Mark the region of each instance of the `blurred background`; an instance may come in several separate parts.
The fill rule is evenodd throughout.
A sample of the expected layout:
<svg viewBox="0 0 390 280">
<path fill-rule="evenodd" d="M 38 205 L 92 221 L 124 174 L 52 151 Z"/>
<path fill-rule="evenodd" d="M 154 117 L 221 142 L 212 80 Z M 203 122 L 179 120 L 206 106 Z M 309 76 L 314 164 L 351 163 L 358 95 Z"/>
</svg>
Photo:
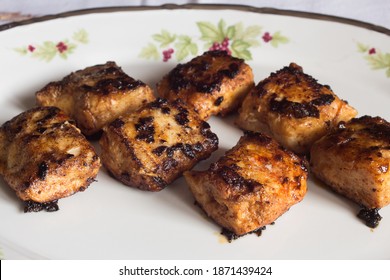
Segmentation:
<svg viewBox="0 0 390 280">
<path fill-rule="evenodd" d="M 180 4 L 231 4 L 248 5 L 258 7 L 264 7 L 317 13 L 342 17 L 366 22 L 381 26 L 390 29 L 390 0 L 240 0 L 242 1 L 232 0 L 215 1 L 209 0 L 172 0 L 168 1 L 148 0 L 50 0 L 0 0 L 0 24 L 27 19 L 40 16 L 60 13 L 74 10 L 116 6 L 156 6 L 169 3 Z"/>
</svg>

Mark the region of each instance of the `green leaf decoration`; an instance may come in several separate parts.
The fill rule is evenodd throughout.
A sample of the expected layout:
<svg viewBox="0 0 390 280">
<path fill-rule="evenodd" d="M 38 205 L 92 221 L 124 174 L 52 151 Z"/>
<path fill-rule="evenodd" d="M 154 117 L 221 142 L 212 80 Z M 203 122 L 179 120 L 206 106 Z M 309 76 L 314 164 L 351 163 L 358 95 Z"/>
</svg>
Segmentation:
<svg viewBox="0 0 390 280">
<path fill-rule="evenodd" d="M 226 33 L 226 37 L 229 38 L 234 38 L 235 36 L 236 30 L 235 26 L 229 26 L 227 29 Z"/>
<path fill-rule="evenodd" d="M 219 37 L 220 35 L 219 42 L 223 40 L 227 37 L 227 33 L 226 22 L 222 19 L 221 19 L 218 24 L 219 35 Z"/>
<path fill-rule="evenodd" d="M 152 35 L 152 38 L 156 41 L 160 43 L 160 47 L 163 48 L 165 48 L 175 41 L 176 37 L 175 35 L 171 35 L 168 31 L 164 30 L 162 30 L 160 34 L 156 34 Z"/>
<path fill-rule="evenodd" d="M 362 43 L 357 43 L 357 51 L 365 54 L 363 57 L 367 62 L 372 70 L 386 70 L 385 73 L 386 77 L 390 78 L 390 53 L 384 53 L 382 52 L 378 49 Z"/>
<path fill-rule="evenodd" d="M 243 34 L 241 39 L 246 40 L 258 37 L 261 33 L 262 32 L 262 28 L 259 26 L 250 26 L 246 28 Z"/>
<path fill-rule="evenodd" d="M 28 51 L 27 47 L 23 47 L 21 48 L 14 48 L 14 51 L 18 52 L 20 55 L 25 55 L 29 52 Z"/>
<path fill-rule="evenodd" d="M 78 31 L 73 33 L 71 40 L 67 39 L 60 41 L 45 41 L 40 44 L 29 44 L 28 46 L 19 48 L 14 48 L 14 51 L 22 55 L 28 55 L 34 58 L 39 59 L 43 61 L 50 62 L 54 57 L 58 56 L 63 59 L 67 59 L 69 55 L 73 53 L 80 43 L 83 44 L 88 44 L 88 34 L 83 28 Z"/>
<path fill-rule="evenodd" d="M 232 44 L 231 46 L 232 54 L 235 57 L 241 58 L 245 60 L 251 60 L 252 58 L 252 56 L 249 50 L 248 49 L 251 45 L 248 43 L 242 40 L 235 40 Z"/>
<path fill-rule="evenodd" d="M 4 255 L 2 251 L 2 249 L 0 246 L 0 260 L 3 260 L 4 259 Z"/>
<path fill-rule="evenodd" d="M 78 42 L 83 44 L 87 44 L 89 41 L 88 34 L 85 29 L 80 29 L 80 30 L 74 33 L 72 37 L 73 39 L 74 40 Z"/>
<path fill-rule="evenodd" d="M 152 43 L 149 43 L 148 46 L 147 46 L 142 49 L 140 54 L 139 57 L 148 59 L 152 59 L 156 60 L 160 59 L 160 54 L 157 47 Z"/>
<path fill-rule="evenodd" d="M 36 50 L 32 53 L 32 56 L 48 62 L 52 60 L 55 56 L 57 53 L 56 43 L 50 41 L 46 41 L 41 45 L 37 46 Z"/>
<path fill-rule="evenodd" d="M 200 31 L 201 35 L 201 40 L 206 41 L 210 43 L 215 42 L 219 42 L 223 40 L 224 38 L 224 34 L 221 34 L 219 28 L 209 22 L 197 22 L 197 25 Z M 219 24 L 220 25 L 222 25 L 221 20 Z"/>
<path fill-rule="evenodd" d="M 278 48 L 279 44 L 285 44 L 289 42 L 289 39 L 286 37 L 281 35 L 280 30 L 272 35 L 271 45 L 276 48 L 277 46 Z"/>
<path fill-rule="evenodd" d="M 234 25 L 235 32 L 233 37 L 230 38 L 233 40 L 237 39 L 241 39 L 243 38 L 244 30 L 244 26 L 242 22 L 240 22 Z"/>
<path fill-rule="evenodd" d="M 198 48 L 196 44 L 197 43 L 192 42 L 192 40 L 189 36 L 183 35 L 182 35 L 178 37 L 178 41 L 175 45 L 176 51 L 176 57 L 178 61 L 181 61 L 185 59 L 189 54 L 196 55 L 198 52 Z"/>
<path fill-rule="evenodd" d="M 244 28 L 243 24 L 241 22 L 235 25 L 235 36 L 231 38 L 233 39 L 237 39 L 246 41 L 251 40 L 260 36 L 262 31 L 262 27 L 256 25 L 252 26 L 248 26 L 247 28 Z"/>
<path fill-rule="evenodd" d="M 369 46 L 361 43 L 357 43 L 357 47 L 359 52 L 364 53 L 368 51 L 369 50 Z"/>
<path fill-rule="evenodd" d="M 372 69 L 376 70 L 390 68 L 390 53 L 384 54 L 378 52 L 375 54 L 365 56 L 366 59 L 370 65 Z"/>
<path fill-rule="evenodd" d="M 198 43 L 205 50 L 213 50 L 224 49 L 231 52 L 232 55 L 247 60 L 252 60 L 251 48 L 260 46 L 262 41 L 262 27 L 258 25 L 245 26 L 241 21 L 230 25 L 221 17 L 218 22 L 214 23 L 210 21 L 202 21 L 196 22 L 200 35 L 198 36 L 190 36 L 182 34 L 175 34 L 163 29 L 160 33 L 151 35 L 155 44 L 150 44 L 142 49 L 140 56 L 147 59 L 157 59 L 162 58 L 160 54 L 167 50 L 167 47 L 172 48 L 176 59 L 180 62 L 191 55 L 195 56 L 198 52 Z M 282 44 L 288 43 L 289 39 L 281 34 L 281 32 L 276 32 L 273 36 L 271 41 L 269 41 L 272 46 L 277 47 Z M 168 61 L 172 56 L 164 56 L 163 61 Z M 223 41 L 227 38 L 227 41 Z"/>
</svg>

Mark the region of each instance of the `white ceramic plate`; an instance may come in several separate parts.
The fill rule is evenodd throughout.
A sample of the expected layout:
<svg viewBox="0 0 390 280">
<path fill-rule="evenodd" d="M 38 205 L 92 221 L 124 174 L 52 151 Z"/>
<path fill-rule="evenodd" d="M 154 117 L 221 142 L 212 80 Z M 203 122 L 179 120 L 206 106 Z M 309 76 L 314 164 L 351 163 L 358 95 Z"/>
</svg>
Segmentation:
<svg viewBox="0 0 390 280">
<path fill-rule="evenodd" d="M 328 84 L 342 98 L 358 109 L 360 116 L 366 114 L 390 119 L 390 31 L 383 28 L 349 20 L 310 14 L 244 7 L 214 6 L 166 6 L 158 8 L 123 8 L 83 11 L 35 20 L 1 27 L 0 38 L 0 124 L 34 105 L 34 93 L 51 81 L 58 80 L 73 71 L 111 60 L 116 61 L 130 75 L 154 86 L 158 80 L 179 62 L 184 62 L 208 49 L 211 42 L 229 38 L 229 47 L 234 55 L 244 57 L 253 69 L 256 83 L 270 74 L 293 61 L 303 66 L 304 70 L 324 84 Z M 380 210 L 383 219 L 378 228 L 373 230 L 367 227 L 356 217 L 359 207 L 326 189 L 321 183 L 310 179 L 308 192 L 303 202 L 293 207 L 263 232 L 262 236 L 248 235 L 229 244 L 219 234 L 220 228 L 204 216 L 194 202 L 184 180 L 180 179 L 159 193 L 143 192 L 123 185 L 112 178 L 102 168 L 97 179 L 86 191 L 59 201 L 60 211 L 53 213 L 36 213 L 24 214 L 20 202 L 4 182 L 0 180 L 0 254 L 2 258 L 80 259 L 361 259 L 390 258 L 390 207 Z M 196 169 L 204 169 L 235 144 L 242 133 L 232 124 L 234 116 L 225 120 L 215 117 L 210 120 L 211 127 L 220 137 L 220 149 L 208 160 L 198 165 Z M 174 50 L 171 58 L 164 63 L 162 52 L 170 48 Z"/>
</svg>

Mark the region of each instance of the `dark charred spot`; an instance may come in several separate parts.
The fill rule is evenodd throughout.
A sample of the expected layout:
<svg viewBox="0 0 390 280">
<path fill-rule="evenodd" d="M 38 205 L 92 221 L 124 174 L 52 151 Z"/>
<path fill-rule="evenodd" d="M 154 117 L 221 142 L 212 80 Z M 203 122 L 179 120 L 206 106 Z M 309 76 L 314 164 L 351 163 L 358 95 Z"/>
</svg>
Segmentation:
<svg viewBox="0 0 390 280">
<path fill-rule="evenodd" d="M 237 75 L 239 74 L 240 63 L 231 63 L 229 66 L 229 72 L 230 73 L 224 74 L 228 77 L 232 79 Z"/>
<path fill-rule="evenodd" d="M 214 104 L 216 106 L 222 105 L 220 104 L 222 103 L 224 99 L 223 96 L 218 97 L 215 101 Z"/>
<path fill-rule="evenodd" d="M 116 119 L 112 122 L 111 122 L 110 126 L 111 126 L 118 129 L 119 128 L 121 128 L 125 123 L 124 121 L 118 118 Z"/>
<path fill-rule="evenodd" d="M 201 143 L 198 142 L 192 146 L 193 150 L 195 150 L 197 152 L 201 152 L 203 149 L 203 147 Z"/>
<path fill-rule="evenodd" d="M 196 155 L 194 150 L 190 144 L 184 144 L 182 147 L 182 151 L 184 154 L 186 156 L 191 159 L 193 159 L 197 156 Z"/>
<path fill-rule="evenodd" d="M 241 59 L 231 57 L 224 51 L 209 51 L 185 64 L 178 64 L 168 75 L 168 81 L 171 89 L 177 92 L 184 89 L 194 88 L 196 91 L 204 93 L 210 93 L 220 90 L 220 86 L 224 77 L 232 79 L 239 73 L 240 66 L 244 61 Z M 211 74 L 209 70 L 212 66 L 213 60 L 225 58 L 232 61 L 232 62 L 224 68 L 221 69 Z"/>
<path fill-rule="evenodd" d="M 45 162 L 41 162 L 38 167 L 38 178 L 41 180 L 45 180 L 46 178 L 46 177 L 48 170 L 49 167 L 47 163 Z"/>
<path fill-rule="evenodd" d="M 221 235 L 225 236 L 230 244 L 233 240 L 239 239 L 238 238 L 242 236 L 238 235 L 231 231 L 225 228 L 222 228 Z"/>
<path fill-rule="evenodd" d="M 120 68 L 119 68 L 113 64 L 108 67 L 104 68 L 99 71 L 99 74 L 103 76 L 110 74 L 110 75 L 114 75 L 118 74 L 122 72 Z"/>
<path fill-rule="evenodd" d="M 318 106 L 322 106 L 331 104 L 334 101 L 335 97 L 331 94 L 321 94 L 319 97 L 309 102 L 311 105 Z"/>
<path fill-rule="evenodd" d="M 358 214 L 357 216 L 364 221 L 367 226 L 371 228 L 376 228 L 379 224 L 382 218 L 378 212 L 379 209 L 376 208 L 372 209 L 362 208 Z"/>
<path fill-rule="evenodd" d="M 180 143 L 176 143 L 176 144 L 169 147 L 163 145 L 156 148 L 151 152 L 155 154 L 160 157 L 165 151 L 167 158 L 172 158 L 174 155 L 175 151 L 180 151 L 187 157 L 191 159 L 193 159 L 196 157 L 196 153 L 200 152 L 204 149 L 203 148 L 202 144 L 198 142 L 199 143 L 197 143 L 193 145 Z"/>
<path fill-rule="evenodd" d="M 274 154 L 273 158 L 274 156 L 274 160 L 279 161 L 279 162 L 283 160 L 283 155 L 279 154 Z"/>
<path fill-rule="evenodd" d="M 174 168 L 178 166 L 178 162 L 175 159 L 169 158 L 163 162 L 162 166 L 162 170 L 164 171 L 168 171 L 172 168 Z"/>
<path fill-rule="evenodd" d="M 276 100 L 276 94 L 273 94 L 269 104 L 270 106 L 270 110 L 277 113 L 296 118 L 301 118 L 310 117 L 319 118 L 319 110 L 313 105 L 309 103 L 305 102 L 300 103 L 287 100 L 288 99 L 284 98 L 280 101 Z"/>
<path fill-rule="evenodd" d="M 319 118 L 319 111 L 317 107 L 331 104 L 335 98 L 333 94 L 325 94 L 321 92 L 327 87 L 320 84 L 312 77 L 304 73 L 301 67 L 293 63 L 292 63 L 287 67 L 285 67 L 275 73 L 271 73 L 270 77 L 264 80 L 257 85 L 254 92 L 260 97 L 266 93 L 267 93 L 267 87 L 268 83 L 275 83 L 281 86 L 284 90 L 288 90 L 288 88 L 293 87 L 297 84 L 304 83 L 310 91 L 317 95 L 318 97 L 308 102 L 295 102 L 288 100 L 285 98 L 278 100 L 275 94 L 271 96 L 270 105 L 270 110 L 274 112 L 296 118 L 301 118 L 310 117 Z"/>
<path fill-rule="evenodd" d="M 127 76 L 127 75 L 123 75 L 115 78 L 108 78 L 100 80 L 92 87 L 87 85 L 83 85 L 83 89 L 86 91 L 95 92 L 105 95 L 107 95 L 113 92 L 120 91 L 132 90 L 145 85 L 144 83 L 138 80 L 135 80 L 130 77 Z"/>
<path fill-rule="evenodd" d="M 151 117 L 148 117 L 140 118 L 136 124 L 135 125 L 136 130 L 138 133 L 136 137 L 136 139 L 144 141 L 148 143 L 153 143 L 154 141 L 154 135 L 155 131 L 154 124 L 153 125 L 154 118 L 150 116 Z"/>
<path fill-rule="evenodd" d="M 244 130 L 244 136 L 250 138 L 252 138 L 260 142 L 265 145 L 266 145 L 272 142 L 272 138 L 267 136 L 268 135 L 263 134 L 259 132 L 250 131 L 246 130 L 245 132 Z"/>
<path fill-rule="evenodd" d="M 388 123 L 368 123 L 366 127 L 362 130 L 365 132 L 372 138 L 378 140 L 385 142 L 388 142 L 386 143 L 390 144 L 390 124 Z"/>
<path fill-rule="evenodd" d="M 160 146 L 152 150 L 152 153 L 158 156 L 160 156 L 165 152 L 168 147 L 163 145 L 161 146 Z"/>
<path fill-rule="evenodd" d="M 166 99 L 159 97 L 157 98 L 153 101 L 154 102 L 149 103 L 148 107 L 153 108 L 161 108 L 163 106 L 168 104 L 168 101 Z"/>
<path fill-rule="evenodd" d="M 267 92 L 266 88 L 265 90 L 265 85 L 267 84 L 268 80 L 266 79 L 260 82 L 252 89 L 250 93 L 252 96 L 256 96 L 260 98 L 264 96 Z"/>
<path fill-rule="evenodd" d="M 205 121 L 202 121 L 201 124 L 201 129 L 204 130 L 210 129 L 210 125 Z"/>
<path fill-rule="evenodd" d="M 57 115 L 60 111 L 61 110 L 55 107 L 48 107 L 46 111 L 48 112 L 40 119 L 36 122 L 37 126 L 43 126 L 45 122 L 51 119 Z"/>
<path fill-rule="evenodd" d="M 156 100 L 148 104 L 148 107 L 152 109 L 160 109 L 162 113 L 167 115 L 170 114 L 171 110 L 171 109 L 169 106 L 168 100 L 164 99 L 165 98 L 158 97 Z"/>
<path fill-rule="evenodd" d="M 253 234 L 253 233 L 260 237 L 262 234 L 262 230 L 263 232 L 266 228 L 266 226 L 264 226 L 257 229 L 242 235 L 238 235 L 233 232 L 232 231 L 225 228 L 222 228 L 221 235 L 224 235 L 227 239 L 230 244 L 232 241 L 237 239 L 248 234 Z"/>
<path fill-rule="evenodd" d="M 24 190 L 30 187 L 31 183 L 32 182 L 27 181 L 22 184 L 22 189 Z"/>
<path fill-rule="evenodd" d="M 94 177 L 90 177 L 86 180 L 87 186 L 91 184 L 92 183 L 97 181 Z M 87 187 L 80 187 L 84 189 L 83 190 L 87 189 L 85 188 Z"/>
<path fill-rule="evenodd" d="M 201 135 L 208 139 L 211 145 L 215 146 L 219 144 L 219 140 L 216 134 L 215 134 L 210 130 L 210 126 L 207 122 L 203 121 L 202 120 L 200 127 L 200 131 Z"/>
<path fill-rule="evenodd" d="M 153 181 L 156 183 L 159 188 L 164 188 L 167 184 L 162 178 L 158 176 L 154 176 L 153 178 L 152 176 Z"/>
<path fill-rule="evenodd" d="M 199 82 L 194 84 L 195 87 L 198 92 L 209 93 L 213 92 L 214 91 L 220 91 L 220 85 L 221 81 L 219 80 L 218 79 L 217 83 L 203 83 Z"/>
<path fill-rule="evenodd" d="M 171 111 L 169 107 L 164 107 L 162 108 L 161 109 L 162 113 L 167 115 L 170 114 Z"/>
<path fill-rule="evenodd" d="M 99 158 L 99 157 L 96 153 L 94 156 L 93 154 L 92 161 L 94 162 L 100 159 Z"/>
<path fill-rule="evenodd" d="M 46 127 L 39 127 L 38 126 L 37 131 L 39 134 L 43 134 L 47 129 Z"/>
<path fill-rule="evenodd" d="M 245 193 L 253 192 L 256 189 L 262 186 L 259 182 L 254 181 L 245 179 L 240 175 L 232 168 L 228 166 L 223 166 L 217 169 L 217 174 L 230 186 Z"/>
<path fill-rule="evenodd" d="M 323 84 L 324 87 L 330 90 L 332 90 L 330 85 L 325 84 L 324 86 Z"/>
<path fill-rule="evenodd" d="M 29 200 L 30 201 L 25 201 L 24 209 L 24 213 L 35 212 L 45 211 L 50 212 L 54 212 L 59 210 L 58 203 L 58 201 L 57 200 L 49 202 L 43 203 L 41 203 Z"/>
<path fill-rule="evenodd" d="M 175 149 L 173 148 L 175 147 L 167 147 L 166 150 L 167 157 L 170 158 L 174 156 Z"/>
<path fill-rule="evenodd" d="M 189 124 L 188 114 L 189 114 L 188 110 L 187 110 L 183 108 L 182 108 L 180 112 L 179 113 L 175 115 L 175 120 L 179 125 L 183 126 L 187 124 L 188 122 Z"/>
<path fill-rule="evenodd" d="M 119 177 L 120 181 L 125 182 L 127 184 L 129 184 L 130 183 L 132 179 L 130 174 L 127 172 L 122 172 Z M 110 173 L 111 175 L 115 177 L 111 172 Z"/>
</svg>

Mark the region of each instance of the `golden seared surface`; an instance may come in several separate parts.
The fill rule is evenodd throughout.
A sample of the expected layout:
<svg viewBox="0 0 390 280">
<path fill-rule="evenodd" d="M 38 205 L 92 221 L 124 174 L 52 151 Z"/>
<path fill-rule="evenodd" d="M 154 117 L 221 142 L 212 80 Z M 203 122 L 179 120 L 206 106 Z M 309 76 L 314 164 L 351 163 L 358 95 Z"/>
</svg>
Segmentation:
<svg viewBox="0 0 390 280">
<path fill-rule="evenodd" d="M 222 51 L 209 51 L 193 59 L 187 63 L 178 65 L 161 80 L 157 85 L 157 91 L 160 96 L 170 100 L 175 100 L 180 98 L 197 112 L 203 120 L 207 120 L 210 116 L 219 114 L 223 116 L 235 110 L 241 103 L 244 97 L 254 85 L 252 69 L 241 59 L 235 58 Z"/>
<path fill-rule="evenodd" d="M 288 67 L 283 68 L 262 81 L 247 95 L 239 112 L 239 116 L 237 123 L 242 129 L 269 133 L 278 141 L 286 147 L 300 154 L 308 153 L 310 149 L 311 144 L 332 130 L 341 121 L 347 121 L 356 116 L 357 111 L 344 101 L 339 99 L 329 87 L 320 84 L 312 77 L 304 73 L 301 67 L 292 62 Z"/>
<path fill-rule="evenodd" d="M 311 169 L 314 174 L 337 192 L 368 208 L 382 208 L 390 203 L 390 123 L 379 117 L 362 116 L 347 123 L 340 123 L 338 130 L 322 138 L 313 145 L 311 151 Z"/>
<path fill-rule="evenodd" d="M 42 203 L 54 201 L 86 189 L 94 180 L 100 167 L 100 160 L 93 148 L 68 117 L 60 109 L 53 107 L 36 107 L 18 115 L 0 127 L 0 173 L 11 188 L 15 190 L 18 197 L 22 200 Z"/>
<path fill-rule="evenodd" d="M 69 115 L 76 120 L 77 125 L 85 135 L 91 135 L 100 131 L 102 127 L 124 113 L 134 111 L 150 101 L 154 100 L 154 96 L 151 88 L 140 81 L 128 76 L 115 62 L 108 62 L 104 64 L 88 67 L 70 74 L 60 81 L 52 82 L 36 93 L 36 100 L 38 105 L 43 106 L 56 106 L 63 110 Z"/>
<path fill-rule="evenodd" d="M 144 190 L 153 191 L 160 191 L 168 184 L 172 182 L 181 175 L 183 171 L 191 169 L 197 162 L 210 156 L 218 147 L 218 137 L 212 133 L 208 124 L 200 119 L 197 114 L 188 108 L 178 100 L 173 102 L 159 98 L 136 112 L 120 117 L 104 128 L 100 142 L 102 150 L 102 162 L 109 171 L 124 184 Z"/>
<path fill-rule="evenodd" d="M 293 153 L 284 149 L 273 139 L 263 134 L 251 132 L 247 132 L 239 141 L 237 145 L 230 150 L 206 171 L 193 171 L 185 172 L 184 175 L 196 200 L 205 212 L 220 225 L 238 235 L 249 233 L 273 222 L 293 205 L 301 201 L 306 193 L 306 188 L 307 171 L 303 161 Z"/>
</svg>

